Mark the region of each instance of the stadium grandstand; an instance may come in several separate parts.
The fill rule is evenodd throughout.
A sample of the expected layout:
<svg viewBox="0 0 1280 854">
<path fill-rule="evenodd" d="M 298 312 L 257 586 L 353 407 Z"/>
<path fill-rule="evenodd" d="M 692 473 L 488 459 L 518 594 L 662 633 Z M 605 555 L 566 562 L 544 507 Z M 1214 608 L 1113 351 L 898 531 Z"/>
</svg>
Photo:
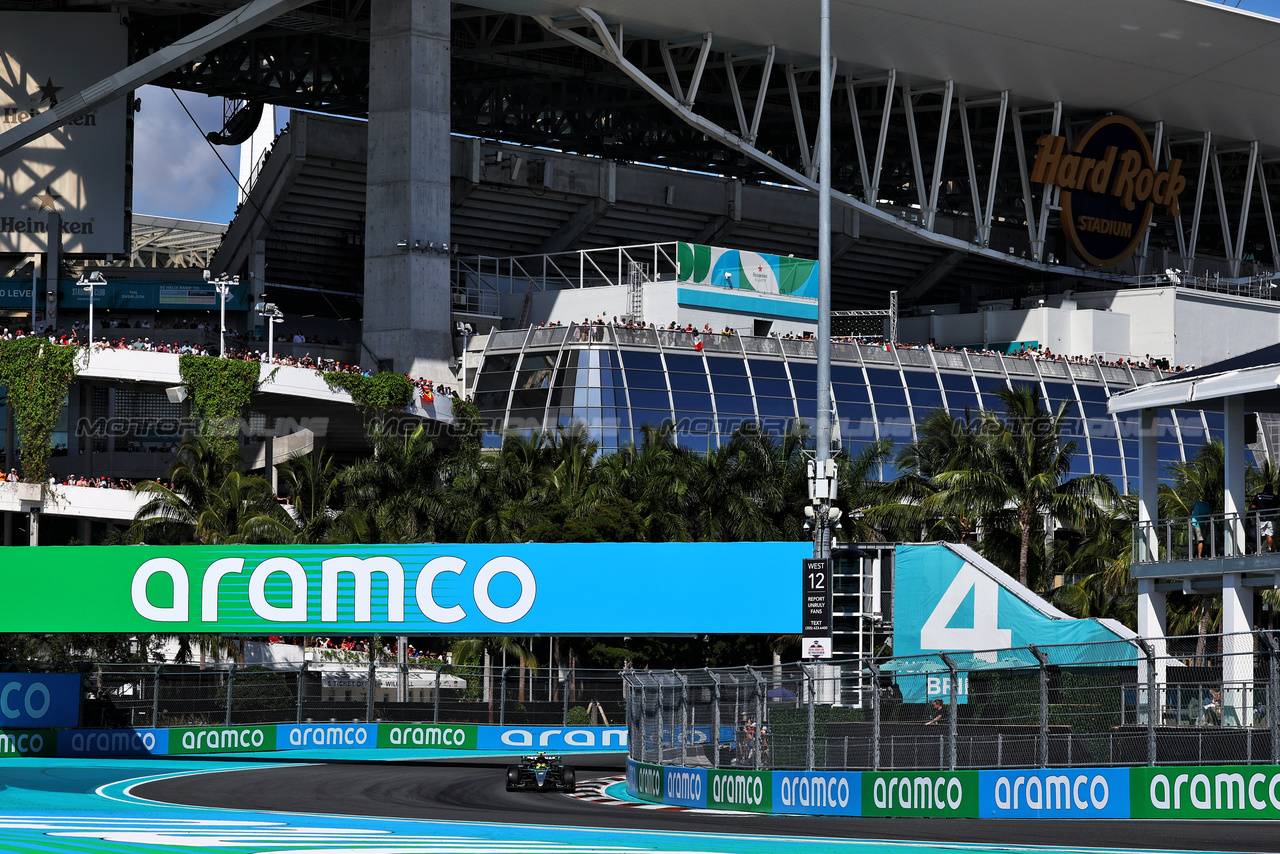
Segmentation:
<svg viewBox="0 0 1280 854">
<path fill-rule="evenodd" d="M 253 396 L 253 420 L 276 446 L 245 452 L 268 470 L 286 451 L 321 444 L 347 457 L 361 452 L 360 417 L 349 396 L 314 378 L 325 365 L 398 372 L 445 393 L 410 408 L 417 419 L 446 422 L 452 393 L 479 405 L 491 446 L 505 434 L 584 422 L 606 451 L 635 440 L 642 425 L 673 421 L 680 444 L 706 451 L 748 419 L 776 432 L 815 416 L 818 59 L 816 4 L 619 2 L 578 6 L 550 0 L 307 2 L 292 0 L 120 3 L 0 0 L 0 15 L 20 29 L 47 15 L 124 30 L 117 65 L 84 75 L 51 104 L 38 86 L 13 99 L 24 120 L 0 125 L 4 162 L 39 161 L 43 133 L 125 106 L 117 168 L 128 177 L 134 89 L 146 83 L 227 99 L 226 123 L 209 144 L 247 145 L 267 103 L 290 110 L 285 130 L 243 162 L 244 199 L 225 227 L 131 213 L 129 190 L 85 165 L 84 181 L 106 181 L 121 229 L 75 233 L 81 203 L 68 191 L 0 195 L 0 269 L 9 271 L 0 301 L 8 326 L 84 342 L 93 308 L 93 362 L 76 377 L 55 435 L 54 475 L 127 480 L 158 476 L 170 458 L 168 437 L 130 433 L 107 441 L 74 429 L 87 418 L 182 418 L 177 356 L 224 348 L 280 371 Z M 832 287 L 837 341 L 833 370 L 836 435 L 851 450 L 881 437 L 909 443 L 927 411 L 989 408 L 994 387 L 1030 382 L 1048 405 L 1070 402 L 1078 471 L 1105 474 L 1124 487 L 1137 471 L 1136 415 L 1108 411 L 1112 395 L 1273 344 L 1280 329 L 1273 191 L 1280 183 L 1280 88 L 1273 82 L 1280 21 L 1220 5 L 1186 0 L 1050 3 L 836 0 L 834 7 Z M 1160 459 L 1184 460 L 1223 429 L 1220 410 L 1162 411 Z M 130 519 L 132 507 L 96 511 L 74 499 L 68 512 L 97 525 Z M 11 412 L 3 408 L 7 471 L 18 454 Z M 302 418 L 329 418 L 327 434 L 300 436 Z M 1254 452 L 1270 454 L 1271 423 L 1262 418 Z M 30 509 L 14 488 L 5 519 Z M 102 293 L 86 292 L 83 276 L 103 273 Z"/>
</svg>

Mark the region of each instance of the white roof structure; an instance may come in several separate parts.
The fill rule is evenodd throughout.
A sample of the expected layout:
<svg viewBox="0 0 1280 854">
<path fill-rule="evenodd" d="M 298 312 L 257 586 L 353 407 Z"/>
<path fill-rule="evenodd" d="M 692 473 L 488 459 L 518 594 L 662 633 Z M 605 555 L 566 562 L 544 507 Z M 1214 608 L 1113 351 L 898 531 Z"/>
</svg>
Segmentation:
<svg viewBox="0 0 1280 854">
<path fill-rule="evenodd" d="M 838 72 L 873 75 L 891 67 L 914 84 L 954 79 L 961 95 L 1010 90 L 1019 102 L 1062 101 L 1073 108 L 1124 112 L 1135 118 L 1280 146 L 1280 20 L 1201 0 L 1084 0 L 1031 4 L 1017 0 L 989 0 L 957 3 L 950 0 L 832 0 L 832 49 L 839 63 Z M 780 61 L 800 64 L 818 55 L 818 3 L 765 0 L 597 0 L 588 6 L 609 22 L 624 21 L 626 32 L 678 42 L 712 32 L 716 51 L 733 46 L 777 45 Z M 482 0 L 474 5 L 525 14 L 574 15 L 578 4 L 540 0 Z"/>
</svg>

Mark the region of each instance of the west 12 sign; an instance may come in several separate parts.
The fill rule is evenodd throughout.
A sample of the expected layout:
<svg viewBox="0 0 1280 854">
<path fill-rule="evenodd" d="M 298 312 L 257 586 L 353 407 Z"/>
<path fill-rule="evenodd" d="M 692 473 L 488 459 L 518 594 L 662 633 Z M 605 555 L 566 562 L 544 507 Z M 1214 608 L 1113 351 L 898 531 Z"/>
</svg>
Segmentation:
<svg viewBox="0 0 1280 854">
<path fill-rule="evenodd" d="M 1084 133 L 1071 151 L 1067 153 L 1065 137 L 1046 134 L 1038 140 L 1038 151 L 1030 180 L 1061 188 L 1060 200 L 1062 225 L 1068 245 L 1087 263 L 1111 268 L 1129 258 L 1142 241 L 1156 205 L 1162 205 L 1171 217 L 1179 214 L 1178 199 L 1187 182 L 1180 172 L 1182 160 L 1171 159 L 1166 170 L 1158 172 L 1147 137 L 1133 121 L 1121 116 L 1108 116 L 1095 123 Z"/>
</svg>

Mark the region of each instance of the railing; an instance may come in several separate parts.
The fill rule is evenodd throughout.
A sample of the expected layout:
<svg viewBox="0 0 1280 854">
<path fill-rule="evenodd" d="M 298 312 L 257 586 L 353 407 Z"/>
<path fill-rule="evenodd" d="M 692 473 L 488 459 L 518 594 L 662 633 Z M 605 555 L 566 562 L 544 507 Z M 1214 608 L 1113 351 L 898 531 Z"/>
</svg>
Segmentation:
<svg viewBox="0 0 1280 854">
<path fill-rule="evenodd" d="M 1276 273 L 1266 272 L 1246 277 L 1236 278 L 1224 277 L 1218 274 L 1210 275 L 1196 275 L 1173 269 L 1160 273 L 1137 277 L 1127 276 L 1122 278 L 1129 287 L 1145 288 L 1180 287 L 1229 295 L 1271 300 L 1280 299 L 1275 279 Z"/>
<path fill-rule="evenodd" d="M 861 770 L 1280 763 L 1280 723 L 1270 701 L 1280 695 L 1277 643 L 1272 633 L 1130 640 L 854 661 L 810 662 L 766 667 L 624 672 L 630 754 L 640 762 L 717 768 Z"/>
<path fill-rule="evenodd" d="M 632 273 L 640 270 L 642 282 L 675 281 L 679 268 L 676 242 L 620 246 L 549 254 L 503 257 L 481 256 L 453 259 L 455 286 L 467 292 L 487 290 L 500 295 L 552 289 L 626 285 Z"/>
<path fill-rule="evenodd" d="M 1274 529 L 1280 510 L 1262 510 L 1238 514 L 1211 514 L 1133 523 L 1133 564 L 1140 564 L 1233 558 L 1272 552 L 1275 544 Z"/>
<path fill-rule="evenodd" d="M 573 668 L 539 668 L 459 666 L 437 661 L 402 665 L 386 660 L 370 665 L 366 654 L 333 650 L 327 661 L 289 663 L 194 665 L 161 664 L 92 666 L 83 676 L 82 726 L 93 727 L 284 723 L 318 721 L 418 721 L 515 725 L 619 725 L 623 718 L 621 680 L 617 671 Z"/>
</svg>

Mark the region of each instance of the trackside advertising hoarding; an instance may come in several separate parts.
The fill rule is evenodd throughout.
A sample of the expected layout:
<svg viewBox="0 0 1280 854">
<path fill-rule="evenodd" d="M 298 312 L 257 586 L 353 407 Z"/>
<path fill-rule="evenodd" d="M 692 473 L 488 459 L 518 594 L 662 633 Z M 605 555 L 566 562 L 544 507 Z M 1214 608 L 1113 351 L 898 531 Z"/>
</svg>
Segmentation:
<svg viewBox="0 0 1280 854">
<path fill-rule="evenodd" d="M 79 722 L 80 686 L 80 674 L 40 674 L 12 673 L 0 675 L 0 725 L 12 728 L 55 727 L 75 727 Z"/>
<path fill-rule="evenodd" d="M 0 730 L 0 758 L 26 756 L 87 757 L 95 756 L 186 755 L 302 750 L 499 751 L 511 755 L 540 750 L 551 753 L 596 752 L 625 752 L 628 738 L 624 727 L 557 728 L 442 724 L 312 723 L 281 725 L 136 729 Z"/>
<path fill-rule="evenodd" d="M 1125 768 L 1103 769 L 1025 769 L 979 772 L 980 816 L 994 818 L 1124 818 L 1130 815 L 1130 769 Z"/>
<path fill-rule="evenodd" d="M 1108 768 L 1021 769 L 942 772 L 901 772 L 725 771 L 650 765 L 628 760 L 627 790 L 643 799 L 668 804 L 740 811 L 833 815 L 1072 819 L 1121 818 L 1233 819 L 1280 820 L 1280 766 L 1229 766 Z"/>
<path fill-rule="evenodd" d="M 1225 819 L 1264 820 L 1280 820 L 1280 766 L 1219 766 L 1215 767 L 1174 767 L 1136 768 L 1131 770 L 1132 818 Z"/>
<path fill-rule="evenodd" d="M 0 625 L 8 632 L 384 633 L 391 634 L 444 633 L 452 635 L 798 633 L 801 591 L 792 569 L 812 548 L 803 543 L 613 544 L 433 545 L 423 544 L 358 546 L 12 547 L 0 571 L 6 594 L 0 602 Z M 705 596 L 673 595 L 689 588 L 695 576 L 697 590 L 740 589 L 753 591 L 726 608 L 707 608 Z"/>
</svg>

